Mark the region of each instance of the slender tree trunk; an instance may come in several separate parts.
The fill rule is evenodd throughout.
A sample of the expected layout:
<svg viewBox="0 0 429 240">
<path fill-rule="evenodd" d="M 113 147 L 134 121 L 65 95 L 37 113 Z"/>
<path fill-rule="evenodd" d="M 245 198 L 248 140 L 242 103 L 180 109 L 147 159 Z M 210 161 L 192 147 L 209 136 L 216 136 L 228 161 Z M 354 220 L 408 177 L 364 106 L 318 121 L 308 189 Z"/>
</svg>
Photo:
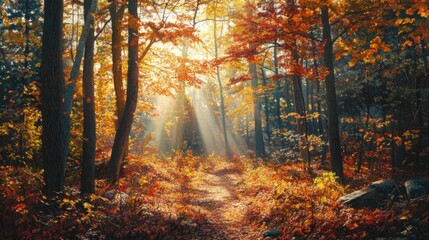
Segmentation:
<svg viewBox="0 0 429 240">
<path fill-rule="evenodd" d="M 250 64 L 249 69 L 249 70 L 253 77 L 252 76 L 252 81 L 251 81 L 254 94 L 254 112 L 255 134 L 255 149 L 256 157 L 260 157 L 263 158 L 266 156 L 263 135 L 261 116 L 261 107 L 259 94 L 257 93 L 258 85 L 258 77 L 255 64 Z"/>
<path fill-rule="evenodd" d="M 302 86 L 302 77 L 297 75 L 292 77 L 293 88 L 294 92 L 294 102 L 295 110 L 298 114 L 297 125 L 297 132 L 300 136 L 300 140 L 299 145 L 301 157 L 305 163 L 311 164 L 310 162 L 307 139 L 307 130 L 308 132 L 307 125 L 306 108 Z M 299 64 L 299 56 L 297 48 L 297 44 L 295 42 L 295 48 L 292 52 L 293 59 L 295 64 Z"/>
<path fill-rule="evenodd" d="M 173 147 L 174 149 L 183 150 L 184 148 L 184 134 L 185 128 L 184 124 L 185 116 L 185 92 L 186 86 L 185 82 L 180 82 L 181 88 L 180 92 L 177 93 L 176 98 L 176 104 L 175 109 L 176 109 L 175 113 L 174 113 L 177 117 L 176 121 L 174 125 L 175 129 L 173 132 Z M 188 50 L 189 46 L 187 45 L 186 44 L 182 50 L 182 57 L 187 59 L 188 55 Z"/>
<path fill-rule="evenodd" d="M 245 125 L 246 123 L 245 129 L 246 127 L 245 131 L 246 135 L 246 145 L 248 149 L 250 146 L 249 131 L 249 118 L 247 114 L 246 113 Z"/>
<path fill-rule="evenodd" d="M 111 0 L 110 3 L 111 4 L 109 9 L 112 21 L 112 71 L 114 84 L 116 107 L 116 115 L 117 119 L 116 124 L 117 129 L 119 125 L 119 122 L 122 117 L 125 105 L 125 92 L 123 84 L 122 54 L 122 46 L 123 38 L 121 33 L 123 24 L 122 23 L 124 12 L 125 5 L 121 4 L 116 0 Z M 124 157 L 126 157 L 128 148 L 128 140 L 125 147 L 127 149 L 125 153 Z"/>
<path fill-rule="evenodd" d="M 93 26 L 88 31 L 85 47 L 85 54 L 83 70 L 83 93 L 84 97 L 83 104 L 83 115 L 84 119 L 83 128 L 83 153 L 81 163 L 82 170 L 81 175 L 81 190 L 82 194 L 90 194 L 94 193 L 95 187 L 95 163 L 96 141 L 96 122 L 95 115 L 94 92 L 94 45 L 95 39 Z M 84 7 L 85 21 L 91 21 L 90 25 L 94 25 L 92 19 L 88 19 L 87 17 L 90 12 L 92 0 L 85 0 Z"/>
<path fill-rule="evenodd" d="M 254 120 L 255 130 L 254 134 L 255 138 L 255 149 L 256 157 L 265 158 L 266 155 L 264 143 L 262 126 L 261 115 L 261 107 L 259 94 L 257 93 L 258 87 L 258 77 L 256 65 L 252 63 L 249 63 L 249 72 L 252 76 L 251 85 L 252 85 L 254 102 Z M 253 14 L 251 9 L 249 7 L 247 10 L 247 15 L 250 19 L 251 18 Z M 252 46 L 249 47 L 252 48 Z"/>
<path fill-rule="evenodd" d="M 64 185 L 65 163 L 63 155 L 64 147 L 64 128 L 63 107 L 64 85 L 64 77 L 62 56 L 63 18 L 63 1 L 51 0 L 45 0 L 44 5 L 44 16 L 42 46 L 42 57 L 41 72 L 42 84 L 41 89 L 42 111 L 42 147 L 45 185 L 44 192 L 48 197 L 52 197 L 62 190 Z"/>
<path fill-rule="evenodd" d="M 27 70 L 29 66 L 28 62 L 29 63 L 28 59 L 30 51 L 29 49 L 30 39 L 29 40 L 30 36 L 29 34 L 30 32 L 30 25 L 29 27 L 30 21 L 30 9 L 29 0 L 25 0 L 25 28 L 24 32 L 25 36 L 25 40 L 24 57 L 24 66 L 26 70 Z"/>
<path fill-rule="evenodd" d="M 280 129 L 281 129 L 283 124 L 282 123 L 281 113 L 280 96 L 280 79 L 277 79 L 276 82 L 276 88 L 274 93 L 275 103 L 275 112 L 277 123 L 277 128 Z M 274 70 L 276 75 L 278 76 L 279 74 L 278 60 L 277 47 L 274 47 Z"/>
<path fill-rule="evenodd" d="M 429 110 L 428 112 L 429 100 L 429 93 L 428 93 L 424 91 L 422 93 L 422 112 L 426 117 L 423 121 L 422 133 L 421 134 L 423 139 L 423 143 L 424 145 L 428 145 L 429 139 L 429 121 L 428 116 Z M 429 50 L 427 44 L 425 40 L 422 35 L 421 45 L 422 53 L 422 57 L 424 64 L 425 70 L 425 74 L 422 83 L 422 88 L 428 88 L 429 86 Z"/>
<path fill-rule="evenodd" d="M 270 106 L 269 102 L 268 97 L 265 93 L 264 95 L 264 104 L 265 110 L 264 108 L 265 116 L 265 129 L 267 137 L 267 143 L 268 149 L 270 148 L 271 138 L 270 125 L 269 114 L 270 110 Z M 267 78 L 264 69 L 261 68 L 261 74 L 263 81 L 263 85 L 266 86 L 267 84 Z"/>
<path fill-rule="evenodd" d="M 301 77 L 297 76 L 293 77 L 294 100 L 295 109 L 299 116 L 298 115 L 297 122 L 297 132 L 300 136 L 299 146 L 300 150 L 301 157 L 304 162 L 308 163 L 310 162 L 308 153 L 307 142 L 306 135 L 307 137 L 306 115 L 306 111 L 302 90 L 302 82 Z"/>
<path fill-rule="evenodd" d="M 228 157 L 232 156 L 232 154 L 229 145 L 227 132 L 226 119 L 226 115 L 224 102 L 223 89 L 222 83 L 220 75 L 220 71 L 219 66 L 216 66 L 216 74 L 219 87 L 220 103 L 222 118 L 223 131 L 225 146 L 225 153 Z M 215 59 L 219 58 L 218 57 L 218 53 L 217 32 L 217 27 L 216 10 L 215 8 L 214 15 L 214 30 L 213 34 L 214 34 L 215 55 Z"/>
<path fill-rule="evenodd" d="M 336 174 L 339 177 L 340 181 L 344 181 L 343 168 L 343 163 L 341 153 L 341 149 L 339 131 L 339 127 L 337 107 L 336 96 L 335 77 L 334 73 L 333 52 L 333 44 L 332 40 L 328 6 L 324 5 L 321 9 L 322 11 L 321 15 L 323 27 L 323 39 L 325 43 L 324 50 L 324 63 L 325 67 L 329 70 L 329 74 L 325 77 L 327 101 L 328 125 L 328 137 L 330 149 L 331 165 L 332 169 Z M 324 2 L 328 5 L 327 1 Z"/>
<path fill-rule="evenodd" d="M 316 95 L 315 93 L 317 107 L 316 109 L 319 115 L 317 119 L 317 130 L 318 134 L 325 143 L 326 139 L 326 134 L 324 134 L 323 124 L 322 111 L 321 98 L 320 81 L 318 78 L 316 81 Z M 313 55 L 314 59 L 315 59 L 313 64 L 317 75 L 319 75 L 319 65 L 317 60 L 316 59 L 316 47 L 314 42 L 312 42 L 312 47 Z M 322 165 L 325 163 L 326 159 L 326 155 L 327 149 L 326 144 L 322 145 L 321 163 Z"/>
<path fill-rule="evenodd" d="M 79 74 L 80 67 L 84 53 L 86 41 L 91 25 L 90 23 L 93 21 L 93 15 L 95 11 L 97 6 L 98 0 L 92 0 L 91 6 L 90 13 L 87 14 L 85 23 L 79 40 L 78 46 L 76 50 L 77 51 L 74 64 L 73 64 L 69 79 L 66 86 L 64 97 L 63 115 L 64 119 L 64 147 L 63 154 L 64 162 L 66 162 L 68 155 L 69 151 L 71 123 L 71 114 L 75 89 L 76 82 Z"/>
<path fill-rule="evenodd" d="M 128 5 L 129 13 L 130 15 L 128 25 L 128 63 L 127 86 L 126 101 L 124 111 L 116 133 L 111 156 L 109 163 L 108 174 L 108 182 L 111 184 L 115 184 L 119 178 L 121 162 L 126 150 L 125 147 L 130 133 L 134 115 L 136 109 L 138 96 L 138 78 L 139 74 L 138 63 L 139 62 L 138 53 L 139 40 L 138 25 L 137 0 L 129 0 Z"/>
</svg>

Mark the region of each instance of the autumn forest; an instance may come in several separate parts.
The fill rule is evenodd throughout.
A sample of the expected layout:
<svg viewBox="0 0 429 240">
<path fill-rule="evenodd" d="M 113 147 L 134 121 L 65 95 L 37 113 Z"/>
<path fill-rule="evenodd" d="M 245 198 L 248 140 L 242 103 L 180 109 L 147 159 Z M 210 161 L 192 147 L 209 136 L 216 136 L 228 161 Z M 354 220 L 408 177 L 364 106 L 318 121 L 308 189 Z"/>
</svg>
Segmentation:
<svg viewBox="0 0 429 240">
<path fill-rule="evenodd" d="M 423 0 L 66 0 L 0 0 L 0 239 L 326 239 L 429 239 L 429 0 Z"/>
</svg>

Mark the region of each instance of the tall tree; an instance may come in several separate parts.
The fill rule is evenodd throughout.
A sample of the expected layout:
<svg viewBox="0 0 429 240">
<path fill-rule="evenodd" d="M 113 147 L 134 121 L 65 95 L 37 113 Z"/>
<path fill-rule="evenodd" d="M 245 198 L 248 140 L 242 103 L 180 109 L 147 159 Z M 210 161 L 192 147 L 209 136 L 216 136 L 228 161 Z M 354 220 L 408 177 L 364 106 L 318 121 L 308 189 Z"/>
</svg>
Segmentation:
<svg viewBox="0 0 429 240">
<path fill-rule="evenodd" d="M 255 152 L 257 157 L 261 157 L 262 158 L 266 156 L 263 135 L 262 123 L 261 116 L 262 118 L 261 109 L 260 97 L 257 91 L 258 89 L 258 78 L 257 69 L 255 64 L 251 63 L 249 66 L 249 71 L 252 76 L 251 85 L 252 83 L 254 102 L 254 113 L 255 135 Z"/>
<path fill-rule="evenodd" d="M 257 157 L 262 157 L 262 158 L 266 156 L 263 134 L 261 115 L 261 108 L 260 97 L 258 93 L 258 77 L 256 65 L 253 63 L 249 63 L 249 72 L 252 76 L 251 83 L 253 89 L 254 105 L 254 109 L 255 139 L 255 152 Z M 253 10 L 250 5 L 249 0 L 248 2 L 247 12 L 247 16 L 250 20 L 253 16 Z M 253 50 L 256 47 L 250 44 L 249 49 Z"/>
<path fill-rule="evenodd" d="M 216 67 L 216 74 L 219 87 L 220 103 L 221 112 L 222 118 L 223 133 L 224 137 L 225 151 L 226 156 L 231 156 L 232 154 L 229 146 L 227 130 L 226 121 L 226 116 L 224 100 L 223 89 L 222 83 L 220 75 L 220 69 L 218 65 Z M 218 57 L 218 50 L 217 29 L 217 3 L 215 4 L 214 15 L 214 21 L 213 19 L 214 24 L 214 28 L 213 32 L 214 36 L 215 58 L 216 60 Z"/>
<path fill-rule="evenodd" d="M 126 101 L 123 115 L 119 121 L 119 125 L 115 135 L 114 144 L 113 144 L 111 157 L 109 162 L 108 175 L 108 180 L 110 184 L 115 184 L 119 178 L 119 176 L 122 159 L 126 150 L 125 148 L 130 133 L 134 115 L 136 108 L 138 96 L 138 78 L 139 74 L 138 65 L 139 60 L 138 56 L 139 36 L 138 28 L 139 22 L 137 11 L 138 7 L 137 0 L 129 0 L 128 5 L 129 16 L 128 23 L 128 63 L 127 86 Z"/>
<path fill-rule="evenodd" d="M 82 61 L 84 53 L 86 42 L 91 25 L 94 13 L 98 4 L 98 0 L 92 0 L 90 11 L 85 16 L 87 21 L 85 21 L 83 28 L 76 51 L 76 55 L 75 60 L 73 64 L 69 79 L 66 86 L 64 97 L 64 105 L 63 109 L 64 115 L 64 152 L 63 154 L 64 162 L 66 162 L 68 155 L 69 151 L 70 137 L 71 124 L 72 122 L 71 118 L 71 114 L 73 102 L 73 98 L 75 91 L 76 82 L 79 75 L 80 68 Z"/>
<path fill-rule="evenodd" d="M 117 128 L 119 126 L 119 122 L 122 117 L 125 105 L 125 92 L 123 84 L 122 53 L 122 44 L 123 40 L 122 33 L 122 23 L 125 7 L 125 5 L 120 1 L 114 0 L 110 0 L 110 4 L 111 4 L 109 9 L 112 23 L 112 69 L 114 85 L 116 105 L 116 115 L 117 119 L 116 126 Z M 128 143 L 127 141 L 125 148 L 128 149 Z"/>
<path fill-rule="evenodd" d="M 95 39 L 94 32 L 94 28 L 90 27 L 88 33 L 85 45 L 85 51 L 83 71 L 83 93 L 84 97 L 83 104 L 83 114 L 84 118 L 83 127 L 83 153 L 81 163 L 82 172 L 81 173 L 81 190 L 82 194 L 89 194 L 94 193 L 95 187 L 95 163 L 96 141 L 96 122 L 95 115 L 94 92 L 94 45 Z M 84 0 L 84 7 L 85 21 L 90 21 L 89 25 L 93 26 L 93 18 L 88 18 L 88 13 L 90 13 L 92 0 Z"/>
<path fill-rule="evenodd" d="M 321 9 L 321 13 L 323 33 L 323 39 L 325 43 L 323 55 L 324 64 L 329 73 L 325 76 L 326 92 L 327 105 L 328 125 L 328 138 L 330 150 L 331 164 L 332 169 L 340 179 L 342 182 L 344 178 L 343 171 L 343 163 L 341 153 L 341 149 L 339 131 L 338 112 L 337 108 L 336 93 L 335 79 L 334 70 L 334 64 L 333 60 L 334 56 L 333 49 L 333 43 L 331 33 L 331 26 L 329 18 L 329 10 L 327 1 L 325 1 L 325 5 L 323 5 Z"/>
<path fill-rule="evenodd" d="M 42 116 L 43 120 L 42 125 L 42 147 L 45 185 L 44 192 L 48 197 L 52 197 L 58 192 L 62 190 L 64 185 L 65 163 L 63 156 L 64 144 L 64 127 L 63 108 L 64 86 L 64 78 L 62 54 L 63 22 L 63 1 L 51 0 L 46 0 L 44 4 L 44 21 L 43 26 L 42 49 L 41 78 L 42 77 L 41 97 L 42 103 Z"/>
</svg>

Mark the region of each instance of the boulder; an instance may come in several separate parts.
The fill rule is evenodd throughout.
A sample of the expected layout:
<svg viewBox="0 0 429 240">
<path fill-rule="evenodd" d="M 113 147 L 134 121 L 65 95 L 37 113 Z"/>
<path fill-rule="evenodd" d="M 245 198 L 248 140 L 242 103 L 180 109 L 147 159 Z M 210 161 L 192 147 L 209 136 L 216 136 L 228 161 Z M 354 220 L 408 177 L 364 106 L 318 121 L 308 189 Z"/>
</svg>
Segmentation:
<svg viewBox="0 0 429 240">
<path fill-rule="evenodd" d="M 425 195 L 429 193 L 429 178 L 412 178 L 414 179 L 410 179 L 404 183 L 404 185 L 406 189 L 407 196 L 411 199 L 417 198 Z"/>
<path fill-rule="evenodd" d="M 384 179 L 386 180 L 382 180 L 376 181 L 370 184 L 371 185 L 367 188 L 373 188 L 380 194 L 386 194 L 384 195 L 390 194 L 399 195 L 400 193 L 400 185 L 393 179 Z"/>
<path fill-rule="evenodd" d="M 339 198 L 338 201 L 346 205 L 354 208 L 358 208 L 371 207 L 375 206 L 377 202 L 376 199 L 378 194 L 375 188 L 366 188 L 368 189 L 360 190 L 356 191 L 346 195 Z"/>
<path fill-rule="evenodd" d="M 400 193 L 400 188 L 398 184 L 395 180 L 391 179 L 387 179 L 376 181 L 372 183 L 365 189 L 356 191 L 346 195 L 338 199 L 338 201 L 348 206 L 355 208 L 361 208 L 376 207 L 383 201 L 387 199 L 392 195 L 398 196 Z"/>
</svg>

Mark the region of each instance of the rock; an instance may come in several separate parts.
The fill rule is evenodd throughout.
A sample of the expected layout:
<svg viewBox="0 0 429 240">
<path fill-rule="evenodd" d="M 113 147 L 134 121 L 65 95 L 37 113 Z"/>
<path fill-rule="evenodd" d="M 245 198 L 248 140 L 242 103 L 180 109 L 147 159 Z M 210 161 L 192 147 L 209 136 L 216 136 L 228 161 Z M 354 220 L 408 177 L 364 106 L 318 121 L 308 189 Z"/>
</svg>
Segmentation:
<svg viewBox="0 0 429 240">
<path fill-rule="evenodd" d="M 417 198 L 425 195 L 429 193 L 429 178 L 414 178 L 405 182 L 405 186 L 408 197 L 411 199 Z"/>
<path fill-rule="evenodd" d="M 129 197 L 129 195 L 125 193 L 118 190 L 113 189 L 113 190 L 106 191 L 104 194 L 104 197 L 116 204 L 125 204 Z"/>
<path fill-rule="evenodd" d="M 346 195 L 338 199 L 338 201 L 344 204 L 354 208 L 378 207 L 384 200 L 389 199 L 393 199 L 391 195 L 398 197 L 401 193 L 402 188 L 398 183 L 398 182 L 393 179 L 386 179 L 382 180 L 376 181 L 370 184 L 367 188 L 363 190 L 359 190 L 352 193 Z"/>
<path fill-rule="evenodd" d="M 376 181 L 370 184 L 371 185 L 367 188 L 373 188 L 380 194 L 386 194 L 384 195 L 390 194 L 399 195 L 400 193 L 400 189 L 398 184 L 395 180 L 391 179 L 385 179 L 387 180 L 382 180 Z"/>
<path fill-rule="evenodd" d="M 357 208 L 372 207 L 376 205 L 376 199 L 378 195 L 376 188 L 368 188 L 364 190 L 359 190 L 346 195 L 339 198 L 338 201 L 344 204 L 354 208 Z"/>
<path fill-rule="evenodd" d="M 282 233 L 278 230 L 271 229 L 273 230 L 268 230 L 263 233 L 263 237 L 276 238 L 282 236 Z"/>
</svg>

